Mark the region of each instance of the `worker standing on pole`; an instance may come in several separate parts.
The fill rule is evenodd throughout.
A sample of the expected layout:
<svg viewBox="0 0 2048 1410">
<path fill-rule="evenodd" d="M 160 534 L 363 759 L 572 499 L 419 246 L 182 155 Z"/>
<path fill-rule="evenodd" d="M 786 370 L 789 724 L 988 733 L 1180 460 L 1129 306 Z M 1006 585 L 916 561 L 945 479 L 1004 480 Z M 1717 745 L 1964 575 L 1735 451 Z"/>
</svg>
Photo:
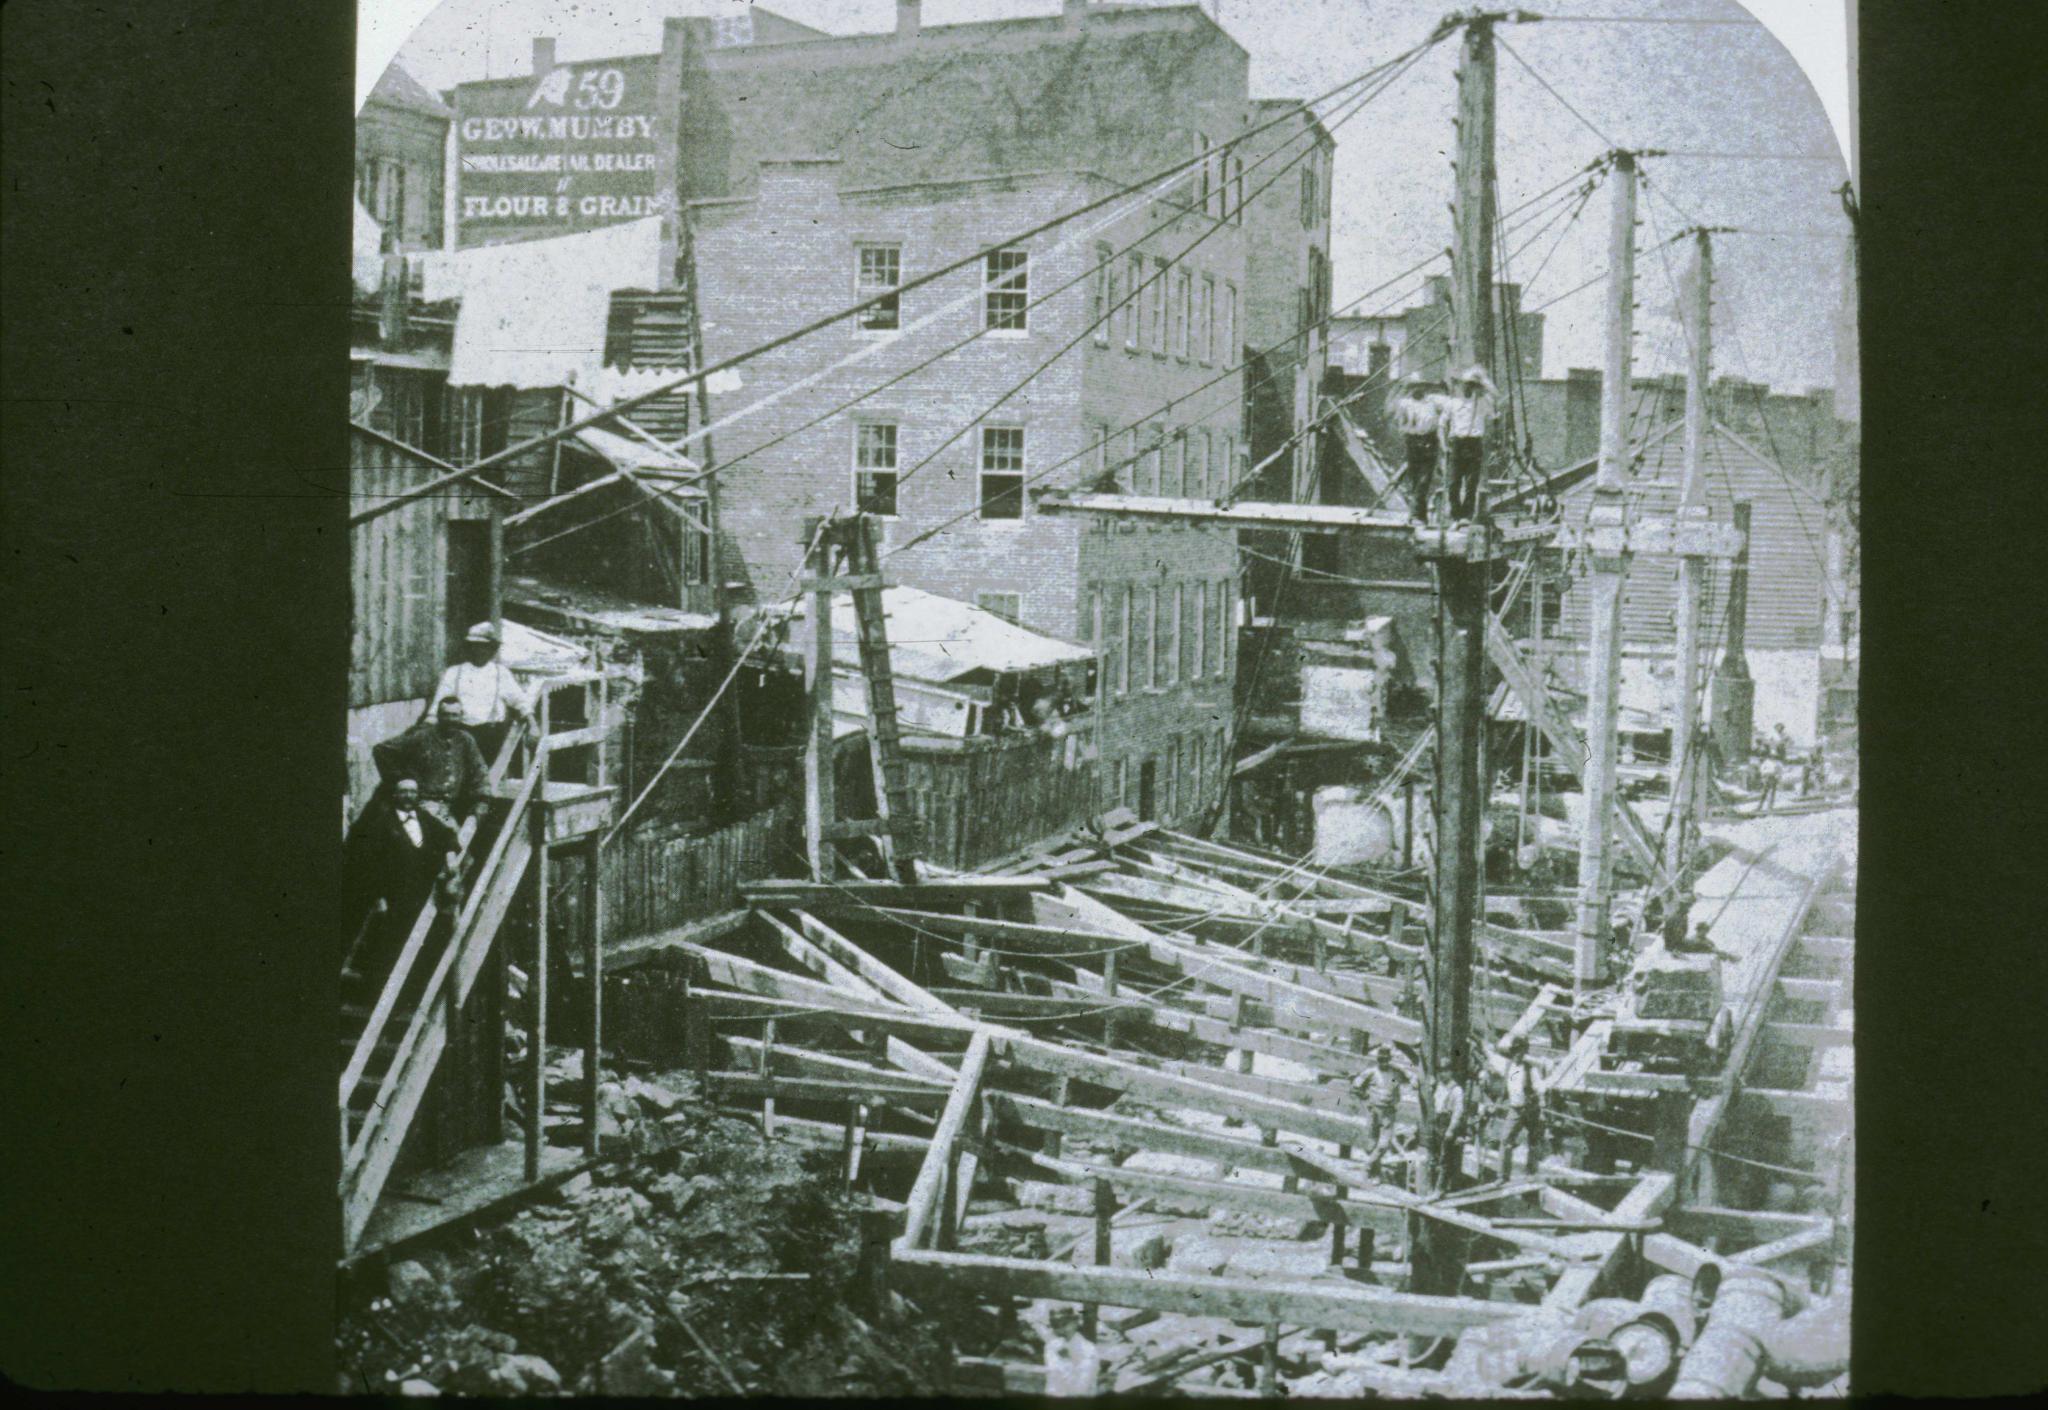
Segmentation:
<svg viewBox="0 0 2048 1410">
<path fill-rule="evenodd" d="M 1499 1147 L 1499 1161 L 1502 1180 L 1512 1178 L 1513 1154 L 1518 1137 L 1527 1136 L 1528 1168 L 1535 1169 L 1544 1154 L 1545 1138 L 1542 1105 L 1543 1098 L 1540 1067 L 1528 1054 L 1526 1038 L 1516 1033 L 1505 1040 L 1499 1052 L 1488 1052 L 1488 1065 L 1504 1079 L 1507 1110 Z"/>
<path fill-rule="evenodd" d="M 1440 399 L 1443 430 L 1449 445 L 1448 487 L 1451 519 L 1468 522 L 1479 517 L 1484 474 L 1484 448 L 1486 432 L 1494 414 L 1497 395 L 1487 370 L 1475 363 L 1456 375 L 1454 394 Z"/>
<path fill-rule="evenodd" d="M 1440 452 L 1440 434 L 1444 411 L 1440 385 L 1422 372 L 1410 372 L 1397 383 L 1389 399 L 1388 413 L 1402 437 L 1405 451 L 1405 478 L 1411 521 L 1420 526 L 1431 519 L 1431 500 Z"/>
<path fill-rule="evenodd" d="M 1372 1142 L 1366 1157 L 1367 1167 L 1377 1176 L 1387 1157 L 1392 1154 L 1400 1095 L 1409 1082 L 1408 1076 L 1393 1064 L 1393 1052 L 1391 1044 L 1383 1044 L 1375 1050 L 1373 1066 L 1353 1081 L 1354 1094 L 1365 1103 Z"/>
</svg>

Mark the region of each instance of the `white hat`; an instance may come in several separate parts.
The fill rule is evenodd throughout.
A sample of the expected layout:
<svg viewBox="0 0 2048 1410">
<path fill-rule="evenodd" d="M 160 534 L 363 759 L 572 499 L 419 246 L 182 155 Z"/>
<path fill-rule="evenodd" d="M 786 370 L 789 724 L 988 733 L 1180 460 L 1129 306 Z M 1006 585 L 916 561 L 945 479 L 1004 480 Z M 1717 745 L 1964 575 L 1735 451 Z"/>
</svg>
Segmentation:
<svg viewBox="0 0 2048 1410">
<path fill-rule="evenodd" d="M 493 621 L 482 621 L 471 627 L 467 633 L 466 640 L 472 642 L 500 643 L 501 638 L 500 628 Z"/>
<path fill-rule="evenodd" d="M 1476 383 L 1491 394 L 1495 389 L 1489 374 L 1483 366 L 1474 364 L 1467 367 L 1457 374 L 1455 381 L 1460 384 Z"/>
</svg>

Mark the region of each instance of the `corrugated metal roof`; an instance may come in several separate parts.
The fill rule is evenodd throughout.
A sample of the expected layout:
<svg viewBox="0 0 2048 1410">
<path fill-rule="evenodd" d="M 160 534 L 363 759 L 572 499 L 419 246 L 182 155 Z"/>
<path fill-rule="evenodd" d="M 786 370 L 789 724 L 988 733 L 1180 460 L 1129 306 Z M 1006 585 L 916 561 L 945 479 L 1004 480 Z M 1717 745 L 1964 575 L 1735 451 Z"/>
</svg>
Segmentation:
<svg viewBox="0 0 2048 1410">
<path fill-rule="evenodd" d="M 1708 435 L 1705 494 L 1710 516 L 1719 523 L 1731 522 L 1735 500 L 1751 502 L 1747 646 L 1757 650 L 1818 649 L 1827 587 L 1825 571 L 1825 518 L 1810 492 L 1794 486 L 1768 455 L 1716 422 Z M 1678 562 L 1671 558 L 1637 556 L 1631 561 L 1624 599 L 1624 639 L 1629 642 L 1666 644 L 1675 641 Z M 1668 427 L 1651 440 L 1628 490 L 1633 512 L 1666 518 L 1677 512 L 1684 470 L 1684 438 Z M 1718 562 L 1709 571 L 1702 620 L 1708 646 L 1718 645 L 1725 616 L 1730 565 Z M 1581 578 L 1565 593 L 1560 634 L 1583 639 L 1588 635 L 1588 588 Z M 1577 484 L 1562 497 L 1565 517 L 1569 522 L 1584 522 L 1592 493 L 1590 481 Z"/>
</svg>

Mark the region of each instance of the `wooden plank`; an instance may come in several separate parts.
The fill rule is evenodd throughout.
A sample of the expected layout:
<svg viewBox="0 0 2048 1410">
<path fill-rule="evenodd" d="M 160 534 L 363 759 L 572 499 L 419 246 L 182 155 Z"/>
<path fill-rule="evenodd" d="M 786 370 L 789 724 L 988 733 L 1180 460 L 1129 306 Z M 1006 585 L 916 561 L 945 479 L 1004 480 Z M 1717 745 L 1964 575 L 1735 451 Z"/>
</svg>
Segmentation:
<svg viewBox="0 0 2048 1410">
<path fill-rule="evenodd" d="M 836 960 L 858 973 L 863 980 L 896 1002 L 920 1012 L 967 1021 L 953 1007 L 937 999 L 910 979 L 882 962 L 812 915 L 799 911 L 797 917 L 805 935 Z"/>
<path fill-rule="evenodd" d="M 947 1169 L 955 1147 L 978 1100 L 983 1077 L 992 1048 L 992 1036 L 988 1029 L 979 1029 L 969 1045 L 956 1080 L 906 1204 L 905 1230 L 894 1243 L 898 1256 L 919 1248 L 934 1223 Z"/>
<path fill-rule="evenodd" d="M 1838 978 L 1819 978 L 1784 976 L 1776 980 L 1778 993 L 1784 998 L 1832 1005 L 1841 1003 L 1844 992 L 1842 980 Z"/>
<path fill-rule="evenodd" d="M 971 934 L 984 941 L 1003 941 L 1007 946 L 1053 957 L 1098 956 L 1108 947 L 1134 948 L 1142 943 L 1128 937 L 985 917 L 972 917 L 891 907 L 877 908 L 876 919 L 888 918 L 904 925 L 955 937 Z"/>
<path fill-rule="evenodd" d="M 944 1106 L 946 1091 L 900 1081 L 889 1081 L 865 1077 L 858 1080 L 841 1080 L 740 1072 L 712 1072 L 707 1075 L 711 1093 L 716 1099 L 737 1098 L 844 1103 L 851 1099 L 937 1110 Z M 771 1062 L 783 1054 L 779 1046 L 771 1057 Z"/>
<path fill-rule="evenodd" d="M 997 1040 L 999 1053 L 1022 1066 L 1221 1114 L 1354 1146 L 1371 1147 L 1373 1130 L 1364 1120 L 1295 1104 L 1271 1100 L 1205 1081 L 1167 1074 L 1114 1058 L 1098 1057 L 1024 1035 L 1002 1035 Z"/>
<path fill-rule="evenodd" d="M 735 909 L 669 930 L 608 944 L 605 953 L 605 967 L 608 972 L 643 964 L 679 942 L 707 945 L 731 935 L 744 927 L 750 914 L 747 909 Z"/>
<path fill-rule="evenodd" d="M 1592 1296 L 1601 1282 L 1613 1272 L 1628 1240 L 1621 1234 L 1592 1233 L 1583 1237 L 1600 1242 L 1592 1246 L 1598 1250 L 1593 1262 L 1567 1270 L 1552 1287 L 1543 1304 L 1546 1309 L 1568 1311 L 1576 1309 Z M 1661 1212 L 1673 1201 L 1678 1186 L 1675 1177 L 1665 1172 L 1653 1172 L 1646 1175 L 1612 1211 L 1600 1211 L 1601 1217 L 1625 1223 L 1642 1222 Z"/>
<path fill-rule="evenodd" d="M 1836 1241 L 1836 1230 L 1829 1220 L 1816 1220 L 1806 1229 L 1790 1234 L 1766 1244 L 1732 1256 L 1729 1261 L 1735 1264 L 1759 1266 L 1804 1255 L 1822 1254 L 1831 1251 Z"/>
<path fill-rule="evenodd" d="M 1069 1183 L 1084 1183 L 1100 1177 L 1123 1195 L 1164 1196 L 1175 1202 L 1306 1221 L 1336 1222 L 1352 1228 L 1372 1227 L 1382 1233 L 1396 1233 L 1405 1227 L 1406 1211 L 1393 1203 L 1376 1204 L 1314 1193 L 1288 1192 L 1223 1180 L 1198 1178 L 1091 1163 L 1056 1160 L 1033 1155 L 1032 1162 Z"/>
<path fill-rule="evenodd" d="M 796 879 L 772 879 L 741 882 L 739 890 L 752 904 L 815 910 L 839 902 L 861 902 L 919 908 L 1004 899 L 1048 890 L 1055 884 L 1037 877 L 959 877 L 916 883 L 863 880 L 820 882 Z"/>
<path fill-rule="evenodd" d="M 1224 1318 L 1234 1322 L 1447 1336 L 1525 1314 L 1526 1309 L 1513 1304 L 1392 1292 L 1345 1282 L 1261 1282 L 1123 1268 L 1061 1265 L 1018 1259 L 905 1249 L 900 1243 L 892 1255 L 893 1268 L 909 1281 L 941 1292 L 961 1290 L 1014 1298 L 1047 1298 Z"/>
<path fill-rule="evenodd" d="M 1855 1037 L 1853 1027 L 1829 1025 L 1774 1022 L 1765 1024 L 1761 1035 L 1764 1042 L 1820 1049 L 1854 1045 Z"/>
</svg>

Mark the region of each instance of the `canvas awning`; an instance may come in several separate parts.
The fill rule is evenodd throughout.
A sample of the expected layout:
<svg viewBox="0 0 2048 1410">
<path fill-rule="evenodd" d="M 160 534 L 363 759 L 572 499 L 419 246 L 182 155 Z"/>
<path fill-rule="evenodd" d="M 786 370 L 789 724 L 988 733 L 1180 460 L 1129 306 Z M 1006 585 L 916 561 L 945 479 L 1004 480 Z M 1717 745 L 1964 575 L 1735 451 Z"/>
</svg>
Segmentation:
<svg viewBox="0 0 2048 1410">
<path fill-rule="evenodd" d="M 694 462 L 674 452 L 658 448 L 642 440 L 593 427 L 585 427 L 575 432 L 575 439 L 583 446 L 617 468 L 623 470 L 669 472 L 694 472 L 699 468 Z"/>
<path fill-rule="evenodd" d="M 905 677 L 941 683 L 957 681 L 980 672 L 999 674 L 1082 665 L 1095 659 L 1093 650 L 1010 622 L 987 609 L 906 586 L 893 586 L 883 592 L 884 616 L 894 670 Z M 836 657 L 855 658 L 856 622 L 850 593 L 834 598 L 833 625 Z M 804 596 L 790 633 L 790 645 L 808 651 L 810 639 L 809 595 Z"/>
</svg>

